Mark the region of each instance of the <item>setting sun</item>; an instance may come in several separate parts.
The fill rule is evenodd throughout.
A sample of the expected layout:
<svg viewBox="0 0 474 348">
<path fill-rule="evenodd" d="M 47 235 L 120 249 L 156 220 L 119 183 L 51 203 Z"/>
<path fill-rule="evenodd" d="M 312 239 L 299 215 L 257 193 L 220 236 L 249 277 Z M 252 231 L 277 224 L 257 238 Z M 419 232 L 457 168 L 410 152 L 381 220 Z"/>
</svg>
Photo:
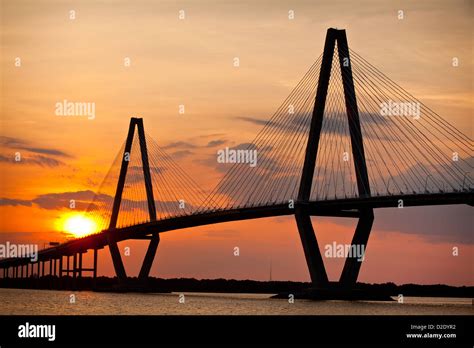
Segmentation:
<svg viewBox="0 0 474 348">
<path fill-rule="evenodd" d="M 82 215 L 75 215 L 68 217 L 64 220 L 63 229 L 64 231 L 74 235 L 76 237 L 80 237 L 85 236 L 92 233 L 96 231 L 97 226 L 95 222 L 91 219 Z"/>
</svg>

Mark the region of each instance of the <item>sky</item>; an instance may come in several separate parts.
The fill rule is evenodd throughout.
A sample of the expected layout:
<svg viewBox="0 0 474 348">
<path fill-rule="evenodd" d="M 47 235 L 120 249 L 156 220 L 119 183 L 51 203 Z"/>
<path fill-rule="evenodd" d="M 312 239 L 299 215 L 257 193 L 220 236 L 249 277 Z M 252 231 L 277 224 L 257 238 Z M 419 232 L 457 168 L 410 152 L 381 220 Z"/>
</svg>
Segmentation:
<svg viewBox="0 0 474 348">
<path fill-rule="evenodd" d="M 322 51 L 327 27 L 346 28 L 350 47 L 472 139 L 473 77 L 472 42 L 473 1 L 323 1 L 80 1 L 21 1 L 1 0 L 1 35 L 0 242 L 37 243 L 41 246 L 50 241 L 63 241 L 68 237 L 62 230 L 66 218 L 72 213 L 68 205 L 69 199 L 97 191 L 125 140 L 130 116 L 143 117 L 146 131 L 207 192 L 214 187 L 225 171 L 208 161 L 219 148 L 247 143 L 258 133 L 260 124 L 248 120 L 266 120 L 270 117 Z M 163 277 L 227 278 L 268 280 L 271 263 L 273 280 L 309 281 L 309 277 L 294 217 L 280 217 L 207 226 L 163 233 L 151 275 Z M 422 208 L 386 209 L 376 211 L 375 221 L 359 281 L 368 282 L 473 285 L 472 209 L 466 205 Z M 312 217 L 320 246 L 334 242 L 349 243 L 356 221 Z M 95 103 L 94 118 L 57 116 L 57 104 L 65 100 Z M 129 275 L 137 275 L 146 245 L 143 241 L 120 242 L 120 248 L 129 247 L 132 254 L 124 260 Z M 107 249 L 100 251 L 99 274 L 114 275 L 110 257 Z M 343 264 L 342 259 L 326 259 L 330 279 L 337 279 Z M 453 247 L 459 248 L 459 255 L 453 256 Z M 233 256 L 236 245 L 241 255 Z M 460 64 L 453 68 L 453 56 Z M 185 112 L 179 113 L 179 106 L 184 104 Z M 18 152 L 22 161 L 13 161 Z M 294 18 L 289 20 L 289 11 L 294 11 Z M 234 66 L 236 56 L 241 64 Z"/>
</svg>

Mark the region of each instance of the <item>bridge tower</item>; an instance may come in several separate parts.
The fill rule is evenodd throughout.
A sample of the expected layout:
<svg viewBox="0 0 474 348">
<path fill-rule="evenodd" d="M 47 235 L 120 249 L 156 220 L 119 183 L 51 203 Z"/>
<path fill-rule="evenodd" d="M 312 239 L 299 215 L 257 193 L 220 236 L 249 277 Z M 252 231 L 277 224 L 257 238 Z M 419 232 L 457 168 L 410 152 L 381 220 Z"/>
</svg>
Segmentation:
<svg viewBox="0 0 474 348">
<path fill-rule="evenodd" d="M 139 118 L 131 118 L 123 155 L 121 166 L 116 192 L 114 199 L 107 240 L 111 254 L 115 271 L 118 278 L 122 283 L 127 277 L 123 262 L 117 244 L 115 232 L 125 182 L 135 131 L 137 129 L 139 141 L 144 178 L 150 222 L 156 222 L 156 210 L 150 171 L 146 141 L 143 123 L 143 119 Z M 149 274 L 156 252 L 160 239 L 159 234 L 155 232 L 151 235 L 149 245 L 138 277 L 143 280 L 147 278 Z"/>
<path fill-rule="evenodd" d="M 329 28 L 327 33 L 312 117 L 297 201 L 295 208 L 295 217 L 311 279 L 316 288 L 327 288 L 329 283 L 323 260 L 312 224 L 308 207 L 322 127 L 335 47 L 337 45 L 348 122 L 358 191 L 359 197 L 367 197 L 371 195 L 358 110 L 346 34 L 345 30 L 340 30 Z M 373 208 L 362 208 L 358 210 L 359 220 L 352 241 L 352 245 L 361 245 L 366 246 L 374 219 Z M 351 288 L 356 282 L 362 262 L 353 257 L 347 257 L 339 282 L 345 288 Z M 334 216 L 338 216 L 336 206 Z"/>
</svg>

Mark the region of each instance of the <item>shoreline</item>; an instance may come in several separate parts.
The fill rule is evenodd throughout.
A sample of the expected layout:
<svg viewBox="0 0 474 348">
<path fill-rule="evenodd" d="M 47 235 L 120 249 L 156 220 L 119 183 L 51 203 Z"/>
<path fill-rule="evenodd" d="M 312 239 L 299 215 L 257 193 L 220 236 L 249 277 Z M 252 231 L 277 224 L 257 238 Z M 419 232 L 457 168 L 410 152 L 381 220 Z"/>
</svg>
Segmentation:
<svg viewBox="0 0 474 348">
<path fill-rule="evenodd" d="M 275 298 L 287 298 L 289 294 L 293 294 L 296 298 L 303 298 L 319 300 L 330 299 L 363 300 L 394 300 L 390 297 L 398 297 L 399 295 L 421 297 L 474 298 L 474 286 L 452 286 L 440 284 L 427 285 L 411 284 L 397 285 L 393 283 L 373 284 L 359 283 L 350 291 L 341 289 L 334 285 L 327 289 L 321 289 L 313 288 L 310 282 L 238 280 L 232 279 L 209 279 L 179 278 L 165 279 L 151 277 L 145 282 L 135 278 L 129 278 L 125 284 L 119 284 L 116 278 L 104 277 L 99 277 L 95 280 L 91 277 L 74 278 L 70 277 L 59 278 L 46 276 L 42 278 L 16 279 L 0 279 L 0 288 L 89 291 L 117 293 L 135 292 L 150 293 L 191 292 L 200 293 L 224 293 L 275 294 Z"/>
</svg>

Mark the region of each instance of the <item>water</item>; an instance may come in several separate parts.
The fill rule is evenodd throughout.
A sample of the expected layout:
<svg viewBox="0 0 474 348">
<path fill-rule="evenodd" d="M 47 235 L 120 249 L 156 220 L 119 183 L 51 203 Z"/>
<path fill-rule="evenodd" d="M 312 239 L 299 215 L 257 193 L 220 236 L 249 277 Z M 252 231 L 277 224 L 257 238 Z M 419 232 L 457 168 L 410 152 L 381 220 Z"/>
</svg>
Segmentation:
<svg viewBox="0 0 474 348">
<path fill-rule="evenodd" d="M 397 302 L 361 301 L 350 302 L 342 301 L 322 301 L 296 300 L 291 304 L 285 299 L 270 299 L 271 294 L 248 294 L 184 293 L 185 303 L 179 303 L 179 293 L 164 294 L 122 293 L 101 293 L 85 291 L 78 292 L 18 289 L 0 289 L 0 315 L 7 315 L 454 315 L 474 315 L 472 299 L 466 298 L 445 298 L 405 297 L 403 305 Z M 75 294 L 76 303 L 70 303 L 70 294 Z"/>
</svg>

